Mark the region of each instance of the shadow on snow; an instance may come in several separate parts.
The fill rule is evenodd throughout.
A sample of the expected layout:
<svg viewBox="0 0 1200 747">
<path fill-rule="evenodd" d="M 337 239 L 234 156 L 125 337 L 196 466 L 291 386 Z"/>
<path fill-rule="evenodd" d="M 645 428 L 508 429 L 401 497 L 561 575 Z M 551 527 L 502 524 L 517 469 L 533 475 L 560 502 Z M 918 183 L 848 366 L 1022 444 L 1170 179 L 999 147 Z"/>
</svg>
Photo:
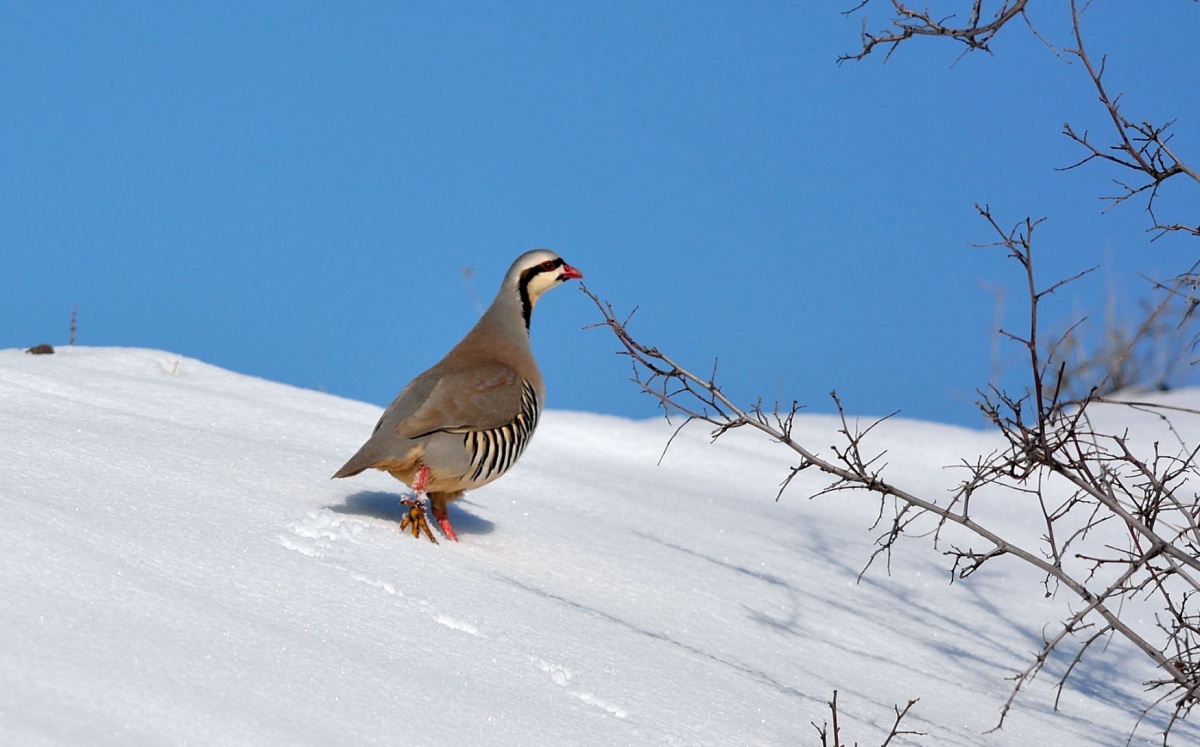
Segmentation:
<svg viewBox="0 0 1200 747">
<path fill-rule="evenodd" d="M 369 517 L 399 524 L 408 512 L 408 508 L 400 503 L 410 495 L 379 491 L 363 491 L 347 496 L 343 504 L 326 506 L 329 510 L 340 514 Z M 462 505 L 465 501 L 457 501 L 450 504 L 447 509 L 451 523 L 458 534 L 469 534 L 480 535 L 492 533 L 495 527 L 494 523 L 465 510 Z"/>
</svg>

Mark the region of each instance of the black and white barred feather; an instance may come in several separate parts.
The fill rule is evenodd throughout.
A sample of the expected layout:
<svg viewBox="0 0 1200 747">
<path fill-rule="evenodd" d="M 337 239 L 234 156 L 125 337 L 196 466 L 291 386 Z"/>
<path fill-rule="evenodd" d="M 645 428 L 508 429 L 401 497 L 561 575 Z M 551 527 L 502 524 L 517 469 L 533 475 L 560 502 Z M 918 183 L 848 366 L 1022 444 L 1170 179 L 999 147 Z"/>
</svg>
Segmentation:
<svg viewBox="0 0 1200 747">
<path fill-rule="evenodd" d="M 534 388 L 529 382 L 523 380 L 520 409 L 514 420 L 507 424 L 490 430 L 471 431 L 464 434 L 464 444 L 470 455 L 470 465 L 474 469 L 470 479 L 476 483 L 488 482 L 507 472 L 515 463 L 530 441 L 538 421 L 541 406 Z"/>
</svg>

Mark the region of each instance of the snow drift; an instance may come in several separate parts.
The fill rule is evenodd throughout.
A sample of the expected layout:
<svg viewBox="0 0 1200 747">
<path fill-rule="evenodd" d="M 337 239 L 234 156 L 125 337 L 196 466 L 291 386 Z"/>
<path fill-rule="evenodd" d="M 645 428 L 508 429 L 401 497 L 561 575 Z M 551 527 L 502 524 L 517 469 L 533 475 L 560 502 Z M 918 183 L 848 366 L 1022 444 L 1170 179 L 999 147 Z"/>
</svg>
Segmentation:
<svg viewBox="0 0 1200 747">
<path fill-rule="evenodd" d="M 919 698 L 904 727 L 928 733 L 908 743 L 935 745 L 1122 745 L 1147 697 L 1137 686 L 1150 667 L 1117 643 L 1085 664 L 1054 712 L 1052 671 L 1024 691 L 1002 730 L 991 733 L 1015 672 L 1039 649 L 1042 624 L 1058 619 L 1068 600 L 1042 598 L 1038 577 L 1015 564 L 994 563 L 964 583 L 949 584 L 942 559 L 922 540 L 857 580 L 870 553 L 876 502 L 847 494 L 808 501 L 823 481 L 804 472 L 779 502 L 773 499 L 789 463 L 785 450 L 751 434 L 732 434 L 713 445 L 701 429 L 684 430 L 658 465 L 672 426 L 578 413 L 547 411 L 528 453 L 509 475 L 450 508 L 462 542 L 434 544 L 397 532 L 403 485 L 380 473 L 334 482 L 328 477 L 370 432 L 379 408 L 240 375 L 160 350 L 72 348 L 45 357 L 0 350 L 0 742 L 16 745 L 243 744 L 305 745 L 374 744 L 818 744 L 812 723 L 828 719 L 827 700 L 838 689 L 843 740 L 878 745 L 894 719 L 893 705 Z M 878 433 L 894 478 L 917 490 L 942 491 L 954 481 L 943 466 L 997 446 L 988 433 L 896 420 Z M 832 445 L 837 427 L 829 417 L 805 416 L 795 431 L 807 444 Z M 1197 729 L 1176 727 L 1180 745 L 1200 738 Z"/>
</svg>

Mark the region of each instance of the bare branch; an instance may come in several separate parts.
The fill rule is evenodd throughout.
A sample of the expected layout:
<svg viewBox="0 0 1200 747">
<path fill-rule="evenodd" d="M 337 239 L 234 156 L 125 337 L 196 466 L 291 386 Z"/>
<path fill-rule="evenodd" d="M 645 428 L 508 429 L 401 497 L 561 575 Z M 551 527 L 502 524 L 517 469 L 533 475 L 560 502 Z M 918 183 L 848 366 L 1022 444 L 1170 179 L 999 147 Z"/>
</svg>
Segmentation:
<svg viewBox="0 0 1200 747">
<path fill-rule="evenodd" d="M 869 445 L 885 418 L 861 424 L 849 416 L 836 392 L 830 394 L 839 417 L 839 441 L 823 453 L 796 441 L 793 427 L 800 404 L 767 412 L 759 399 L 751 406 L 739 406 L 717 383 L 715 366 L 708 376 L 696 375 L 657 348 L 638 342 L 608 304 L 584 287 L 610 329 L 633 364 L 633 380 L 668 413 L 685 417 L 670 438 L 695 421 L 708 423 L 713 440 L 745 426 L 790 449 L 798 459 L 782 481 L 776 500 L 801 472 L 814 469 L 832 480 L 813 496 L 870 493 L 880 502 L 872 529 L 879 532 L 863 573 L 882 557 L 890 568 L 891 553 L 902 538 L 921 534 L 916 528 L 932 518 L 933 529 L 925 532 L 937 547 L 951 526 L 966 532 L 950 539 L 944 555 L 950 559 L 952 579 L 964 580 L 998 558 L 1011 558 L 1042 573 L 1047 596 L 1066 589 L 1080 604 L 1057 628 L 1025 669 L 1014 677 L 1014 687 L 1000 714 L 999 729 L 1025 683 L 1037 676 L 1053 652 L 1073 647 L 1069 664 L 1056 682 L 1059 693 L 1099 642 L 1120 637 L 1157 666 L 1160 676 L 1150 684 L 1175 694 L 1173 718 L 1183 718 L 1200 692 L 1200 616 L 1191 600 L 1200 596 L 1200 496 L 1183 492 L 1199 475 L 1200 445 L 1168 452 L 1157 443 L 1136 449 L 1127 434 L 1096 431 L 1089 414 L 1092 405 L 1108 401 L 1091 392 L 1079 399 L 1066 398 L 1063 339 L 1041 342 L 1040 307 L 1066 284 L 1087 272 L 1042 287 L 1034 273 L 1034 232 L 1040 222 L 1028 218 L 1006 229 L 985 206 L 977 209 L 997 238 L 991 245 L 1002 249 L 1020 266 L 1026 288 L 1029 318 L 1027 332 L 1010 336 L 1026 350 L 1029 386 L 1017 396 L 994 387 L 980 394 L 980 407 L 1006 445 L 984 457 L 959 462 L 966 475 L 949 497 L 930 498 L 910 491 L 887 478 L 886 451 Z M 1038 537 L 1005 536 L 979 518 L 977 503 L 1008 494 L 1030 499 L 1042 529 Z M 1123 615 L 1127 602 L 1151 600 L 1162 613 L 1152 625 Z M 1158 409 L 1160 416 L 1194 414 L 1184 408 Z M 1173 297 L 1191 299 L 1190 290 L 1171 285 Z M 832 732 L 818 727 L 823 739 L 839 740 L 836 721 Z M 1077 634 L 1088 629 L 1089 637 L 1077 644 Z"/>
<path fill-rule="evenodd" d="M 845 743 L 841 741 L 841 731 L 839 721 L 838 690 L 834 690 L 831 700 L 827 702 L 832 721 L 832 728 L 828 720 L 819 726 L 814 722 L 810 722 L 817 731 L 822 747 L 846 747 Z M 895 717 L 891 727 L 880 747 L 887 747 L 891 744 L 893 739 L 899 736 L 925 736 L 925 733 L 901 728 L 902 721 L 919 701 L 919 699 L 910 699 L 904 707 L 894 706 Z"/>
<path fill-rule="evenodd" d="M 889 29 L 877 32 L 867 32 L 867 19 L 864 15 L 861 37 L 862 48 L 858 53 L 839 56 L 838 62 L 863 59 L 878 47 L 886 48 L 885 59 L 891 55 L 900 43 L 918 36 L 950 38 L 965 45 L 965 51 L 979 50 L 990 52 L 989 44 L 995 36 L 1005 25 L 1018 16 L 1023 16 L 1028 0 L 1004 0 L 988 19 L 984 18 L 981 0 L 974 1 L 964 24 L 955 27 L 948 23 L 954 16 L 935 18 L 928 9 L 919 11 L 898 0 L 891 0 L 893 17 Z M 870 0 L 865 0 L 845 13 L 848 15 L 863 9 L 869 4 Z"/>
<path fill-rule="evenodd" d="M 1059 170 L 1074 169 L 1094 160 L 1110 163 L 1136 173 L 1141 183 L 1129 183 L 1114 179 L 1121 192 L 1102 198 L 1110 203 L 1107 210 L 1131 198 L 1145 194 L 1147 198 L 1145 209 L 1152 219 L 1152 230 L 1160 235 L 1177 231 L 1200 236 L 1200 226 L 1193 227 L 1178 223 L 1164 224 L 1154 216 L 1154 204 L 1162 184 L 1173 177 L 1184 175 L 1200 185 L 1200 174 L 1177 156 L 1169 145 L 1170 137 L 1168 132 L 1175 120 L 1158 125 L 1145 120 L 1138 122 L 1129 119 L 1121 112 L 1120 95 L 1110 96 L 1103 81 L 1108 59 L 1104 55 L 1097 66 L 1085 48 L 1081 24 L 1081 12 L 1077 0 L 1071 0 L 1072 30 L 1076 46 L 1066 51 L 1080 60 L 1111 122 L 1116 139 L 1115 145 L 1099 146 L 1090 137 L 1088 131 L 1079 132 L 1068 123 L 1063 125 L 1063 134 L 1083 148 L 1086 154 L 1079 160 Z"/>
</svg>

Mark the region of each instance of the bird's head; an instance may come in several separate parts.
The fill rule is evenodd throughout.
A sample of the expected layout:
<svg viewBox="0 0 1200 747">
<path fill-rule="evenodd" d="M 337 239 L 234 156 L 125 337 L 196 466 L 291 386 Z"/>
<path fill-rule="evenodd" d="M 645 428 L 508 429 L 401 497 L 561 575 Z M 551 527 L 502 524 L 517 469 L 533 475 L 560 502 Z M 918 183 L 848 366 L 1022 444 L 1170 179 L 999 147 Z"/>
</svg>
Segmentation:
<svg viewBox="0 0 1200 747">
<path fill-rule="evenodd" d="M 520 299 L 527 328 L 531 311 L 540 296 L 547 291 L 571 279 L 580 279 L 584 276 L 579 270 L 566 263 L 557 253 L 546 249 L 534 249 L 520 256 L 510 268 L 504 282 L 506 288 L 515 288 Z"/>
</svg>

